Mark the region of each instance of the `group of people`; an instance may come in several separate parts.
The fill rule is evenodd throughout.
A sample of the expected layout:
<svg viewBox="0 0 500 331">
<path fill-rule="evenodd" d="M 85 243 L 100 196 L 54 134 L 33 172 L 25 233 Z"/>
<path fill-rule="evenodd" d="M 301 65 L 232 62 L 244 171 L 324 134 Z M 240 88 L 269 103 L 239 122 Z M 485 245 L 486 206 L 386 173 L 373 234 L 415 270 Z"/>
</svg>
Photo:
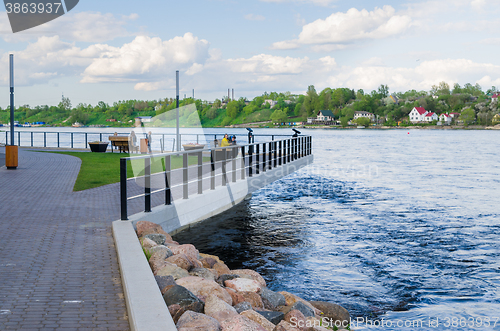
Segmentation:
<svg viewBox="0 0 500 331">
<path fill-rule="evenodd" d="M 226 147 L 232 145 L 236 145 L 236 136 L 234 135 L 230 137 L 229 137 L 227 133 L 226 133 L 223 138 L 220 145 L 222 147 Z"/>
</svg>

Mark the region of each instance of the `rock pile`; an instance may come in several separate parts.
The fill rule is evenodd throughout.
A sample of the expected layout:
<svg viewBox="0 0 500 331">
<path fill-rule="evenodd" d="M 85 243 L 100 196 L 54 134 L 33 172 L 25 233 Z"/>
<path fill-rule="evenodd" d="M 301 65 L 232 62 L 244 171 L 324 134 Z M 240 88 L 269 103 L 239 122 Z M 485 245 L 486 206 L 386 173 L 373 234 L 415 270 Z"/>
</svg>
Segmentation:
<svg viewBox="0 0 500 331">
<path fill-rule="evenodd" d="M 173 240 L 159 225 L 140 220 L 137 224 L 137 234 L 144 249 L 150 252 L 149 263 L 166 304 L 179 331 L 320 331 L 346 328 L 351 319 L 346 309 L 333 303 L 315 301 L 309 302 L 293 294 L 284 291 L 276 292 L 269 290 L 263 277 L 255 271 L 247 269 L 231 270 L 216 256 L 199 253 L 193 245 L 187 244 L 181 245 Z"/>
</svg>

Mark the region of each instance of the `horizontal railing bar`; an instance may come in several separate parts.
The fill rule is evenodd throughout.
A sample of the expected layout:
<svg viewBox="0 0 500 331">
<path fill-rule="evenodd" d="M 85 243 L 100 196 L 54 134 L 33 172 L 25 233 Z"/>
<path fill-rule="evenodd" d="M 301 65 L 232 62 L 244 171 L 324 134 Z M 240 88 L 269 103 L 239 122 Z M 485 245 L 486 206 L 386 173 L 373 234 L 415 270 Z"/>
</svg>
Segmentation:
<svg viewBox="0 0 500 331">
<path fill-rule="evenodd" d="M 210 191 L 217 187 L 223 187 L 239 180 L 243 180 L 247 177 L 265 175 L 266 171 L 291 163 L 312 154 L 312 137 L 303 135 L 294 138 L 284 134 L 286 139 L 219 147 L 208 147 L 203 149 L 155 154 L 149 154 L 133 157 L 124 157 L 120 159 L 123 164 L 128 160 L 144 159 L 149 167 L 151 158 L 158 158 L 170 160 L 172 156 L 184 156 L 183 166 L 172 170 L 169 161 L 164 164 L 167 169 L 152 174 L 148 173 L 122 180 L 126 196 L 126 180 L 140 180 L 144 179 L 144 183 L 137 183 L 138 187 L 144 186 L 145 193 L 122 199 L 122 219 L 127 220 L 126 210 L 127 201 L 134 199 L 145 197 L 145 212 L 151 211 L 150 203 L 152 194 L 167 192 L 165 203 L 170 205 L 167 201 L 171 195 L 167 193 L 182 188 L 184 199 L 188 196 L 186 192 L 194 191 L 194 185 L 198 184 L 198 194 L 203 194 L 203 190 L 200 191 L 200 183 L 210 181 Z M 190 165 L 187 164 L 187 156 L 198 157 L 198 162 L 200 162 L 200 155 L 204 157 L 210 157 L 210 161 L 204 161 Z M 155 176 L 165 176 L 165 187 L 159 182 L 151 185 L 150 181 Z M 126 166 L 121 169 L 122 174 L 126 173 Z M 197 176 L 188 176 L 196 171 Z M 155 190 L 151 191 L 152 186 L 156 186 Z M 151 168 L 145 167 L 147 173 Z M 170 177 L 175 173 L 174 180 Z M 177 183 L 172 186 L 172 180 Z M 273 139 L 281 135 L 274 135 Z M 207 186 L 204 191 L 209 191 Z M 269 144 L 269 150 L 265 149 Z"/>
<path fill-rule="evenodd" d="M 186 154 L 193 154 L 193 156 L 200 152 L 205 152 L 209 153 L 213 151 L 231 150 L 243 147 L 258 146 L 256 145 L 268 143 L 270 142 L 262 142 L 260 143 L 242 144 L 226 146 L 222 147 L 211 148 L 201 149 L 194 151 L 179 151 L 166 153 L 142 155 L 130 157 L 124 157 L 121 159 L 132 160 L 160 157 L 171 156 L 178 156 Z M 289 139 L 284 139 L 282 140 L 274 140 L 273 142 L 285 141 Z M 251 155 L 257 155 L 255 152 Z M 288 138 L 291 139 L 296 139 L 294 138 Z M 230 160 L 229 158 L 225 161 Z M 216 162 L 221 162 L 220 160 Z"/>
</svg>

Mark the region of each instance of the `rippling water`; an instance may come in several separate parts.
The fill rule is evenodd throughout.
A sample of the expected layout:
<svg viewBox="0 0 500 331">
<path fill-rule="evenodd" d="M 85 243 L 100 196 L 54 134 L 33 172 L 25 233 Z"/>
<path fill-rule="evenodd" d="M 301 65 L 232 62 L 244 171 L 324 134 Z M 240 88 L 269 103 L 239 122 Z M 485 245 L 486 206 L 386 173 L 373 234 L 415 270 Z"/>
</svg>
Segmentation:
<svg viewBox="0 0 500 331">
<path fill-rule="evenodd" d="M 384 330 L 436 329 L 427 323 L 438 321 L 440 330 L 500 329 L 500 191 L 500 131 L 386 130 L 302 130 L 313 137 L 315 161 L 313 165 L 268 186 L 232 210 L 202 223 L 176 236 L 177 241 L 193 244 L 203 252 L 218 255 L 232 268 L 251 268 L 264 275 L 271 289 L 288 291 L 310 300 L 333 301 L 346 307 L 354 318 L 394 322 L 392 327 L 385 325 Z M 425 323 L 395 327 L 398 321 L 409 323 L 419 319 Z M 355 329 L 379 327 L 355 323 Z"/>
</svg>

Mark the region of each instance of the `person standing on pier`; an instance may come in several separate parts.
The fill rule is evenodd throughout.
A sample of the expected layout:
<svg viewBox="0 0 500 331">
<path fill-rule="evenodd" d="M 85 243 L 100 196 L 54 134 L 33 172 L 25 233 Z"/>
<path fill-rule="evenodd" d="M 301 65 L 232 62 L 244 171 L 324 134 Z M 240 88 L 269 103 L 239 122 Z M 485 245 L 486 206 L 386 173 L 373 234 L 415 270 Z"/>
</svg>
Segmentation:
<svg viewBox="0 0 500 331">
<path fill-rule="evenodd" d="M 148 152 L 151 153 L 152 153 L 151 142 L 152 144 L 152 134 L 150 130 L 147 135 L 147 140 Z"/>
<path fill-rule="evenodd" d="M 230 145 L 229 138 L 228 140 L 228 135 L 227 132 L 224 136 L 224 137 L 221 142 L 220 146 L 222 147 L 226 147 Z"/>
</svg>

